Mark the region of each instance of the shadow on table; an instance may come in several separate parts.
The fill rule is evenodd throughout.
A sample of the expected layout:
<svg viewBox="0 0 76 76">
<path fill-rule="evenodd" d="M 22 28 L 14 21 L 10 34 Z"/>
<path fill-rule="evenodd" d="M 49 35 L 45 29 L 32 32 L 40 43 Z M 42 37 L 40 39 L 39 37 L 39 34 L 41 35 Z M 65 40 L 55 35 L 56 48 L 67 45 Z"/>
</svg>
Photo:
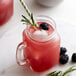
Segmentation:
<svg viewBox="0 0 76 76">
<path fill-rule="evenodd" d="M 40 76 L 40 73 L 37 73 L 33 71 L 27 66 L 19 66 L 16 64 L 15 64 L 11 66 L 6 69 L 4 69 L 4 70 L 0 72 L 0 76 Z"/>
</svg>

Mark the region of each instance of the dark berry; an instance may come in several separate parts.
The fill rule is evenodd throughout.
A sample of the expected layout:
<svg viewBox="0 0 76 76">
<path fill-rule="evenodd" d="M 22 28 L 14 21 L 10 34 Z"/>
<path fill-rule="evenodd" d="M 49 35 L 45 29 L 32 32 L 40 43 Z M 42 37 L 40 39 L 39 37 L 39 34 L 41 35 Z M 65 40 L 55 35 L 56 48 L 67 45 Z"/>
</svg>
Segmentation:
<svg viewBox="0 0 76 76">
<path fill-rule="evenodd" d="M 60 50 L 60 55 L 62 55 L 66 53 L 67 51 L 68 50 L 64 47 L 61 47 Z"/>
<path fill-rule="evenodd" d="M 66 64 L 68 61 L 69 60 L 69 56 L 66 54 L 64 54 L 60 56 L 60 61 L 59 59 L 60 64 Z"/>
<path fill-rule="evenodd" d="M 41 23 L 40 25 L 40 29 L 47 30 L 49 30 L 49 27 L 47 23 Z"/>
<path fill-rule="evenodd" d="M 76 62 L 76 53 L 73 53 L 72 58 L 72 62 Z"/>
</svg>

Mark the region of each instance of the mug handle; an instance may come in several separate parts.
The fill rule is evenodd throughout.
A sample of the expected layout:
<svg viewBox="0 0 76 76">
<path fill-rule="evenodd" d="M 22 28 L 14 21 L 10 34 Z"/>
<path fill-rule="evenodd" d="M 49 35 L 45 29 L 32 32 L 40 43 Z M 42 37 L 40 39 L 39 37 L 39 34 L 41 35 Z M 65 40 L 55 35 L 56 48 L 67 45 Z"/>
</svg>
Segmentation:
<svg viewBox="0 0 76 76">
<path fill-rule="evenodd" d="M 26 42 L 22 42 L 17 46 L 16 55 L 16 60 L 18 65 L 24 65 L 28 64 L 28 59 L 26 57 L 25 59 L 23 54 L 24 48 L 28 47 L 27 46 Z"/>
</svg>

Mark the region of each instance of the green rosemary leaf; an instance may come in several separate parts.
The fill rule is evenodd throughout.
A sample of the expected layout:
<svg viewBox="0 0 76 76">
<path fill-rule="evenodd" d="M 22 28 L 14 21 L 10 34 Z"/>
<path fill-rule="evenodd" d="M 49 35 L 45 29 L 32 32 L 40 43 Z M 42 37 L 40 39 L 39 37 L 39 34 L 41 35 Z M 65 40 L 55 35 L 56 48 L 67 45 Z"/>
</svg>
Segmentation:
<svg viewBox="0 0 76 76">
<path fill-rule="evenodd" d="M 30 24 L 26 22 L 22 24 L 30 25 Z"/>
<path fill-rule="evenodd" d="M 62 71 L 57 72 L 55 71 L 50 73 L 46 76 L 61 76 L 62 75 Z"/>
<path fill-rule="evenodd" d="M 22 16 L 27 22 L 31 23 L 29 19 L 22 15 Z"/>
<path fill-rule="evenodd" d="M 76 70 L 76 67 L 74 66 L 71 67 L 64 72 L 60 71 L 56 72 L 56 71 L 50 73 L 46 76 L 68 76 L 66 75 Z"/>
<path fill-rule="evenodd" d="M 21 16 L 25 19 L 28 19 L 23 15 Z"/>
<path fill-rule="evenodd" d="M 21 22 L 25 23 L 26 25 L 26 23 L 29 24 L 31 24 L 22 19 Z"/>
<path fill-rule="evenodd" d="M 24 23 L 22 24 L 32 25 L 30 23 L 23 19 L 21 21 Z"/>
<path fill-rule="evenodd" d="M 37 27 L 38 28 L 40 27 L 38 26 L 36 20 L 35 22 L 32 12 L 31 14 L 31 18 L 33 25 Z"/>
<path fill-rule="evenodd" d="M 55 76 L 53 75 L 57 72 L 55 71 L 50 73 L 46 76 Z"/>
<path fill-rule="evenodd" d="M 32 24 L 29 19 L 22 15 L 23 19 L 20 21 L 25 22 L 28 24 L 32 25 Z"/>
<path fill-rule="evenodd" d="M 33 19 L 33 14 L 31 12 L 31 18 L 33 25 L 35 25 L 34 18 Z"/>
<path fill-rule="evenodd" d="M 25 22 L 25 20 L 23 19 L 20 21 Z"/>
<path fill-rule="evenodd" d="M 74 66 L 71 67 L 64 72 L 62 76 L 66 76 L 67 74 L 72 72 L 76 70 L 76 67 Z"/>
<path fill-rule="evenodd" d="M 35 22 L 36 27 L 39 28 L 38 24 Z"/>
<path fill-rule="evenodd" d="M 61 76 L 62 75 L 62 71 L 58 71 L 60 72 L 56 72 L 55 75 L 56 76 Z"/>
</svg>

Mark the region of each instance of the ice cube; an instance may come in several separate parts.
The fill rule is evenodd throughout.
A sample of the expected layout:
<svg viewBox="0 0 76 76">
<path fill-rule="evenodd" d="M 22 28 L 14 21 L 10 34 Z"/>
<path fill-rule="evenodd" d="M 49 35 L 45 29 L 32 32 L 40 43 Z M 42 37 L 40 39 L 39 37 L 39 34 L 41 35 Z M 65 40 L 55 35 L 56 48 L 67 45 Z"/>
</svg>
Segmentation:
<svg viewBox="0 0 76 76">
<path fill-rule="evenodd" d="M 38 30 L 33 33 L 33 38 L 40 41 L 44 40 L 48 35 L 48 33 L 44 30 Z"/>
</svg>

